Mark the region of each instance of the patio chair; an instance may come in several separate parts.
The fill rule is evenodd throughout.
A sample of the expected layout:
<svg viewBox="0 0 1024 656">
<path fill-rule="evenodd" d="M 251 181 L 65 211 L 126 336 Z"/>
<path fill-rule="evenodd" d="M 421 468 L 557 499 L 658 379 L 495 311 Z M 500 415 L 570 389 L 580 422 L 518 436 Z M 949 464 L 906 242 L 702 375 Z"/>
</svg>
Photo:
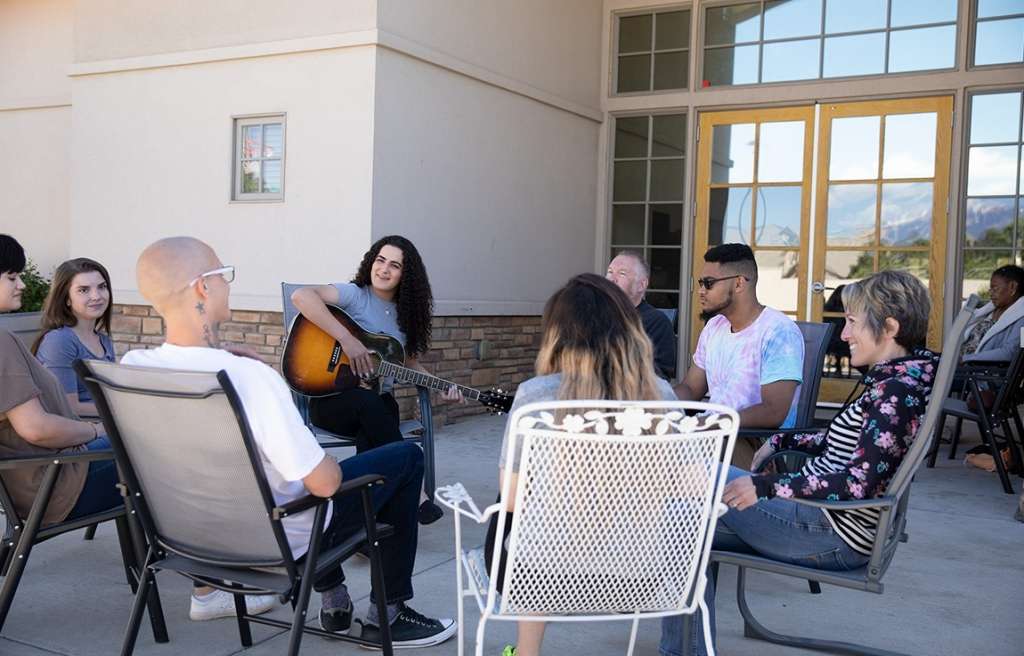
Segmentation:
<svg viewBox="0 0 1024 656">
<path fill-rule="evenodd" d="M 950 460 L 955 458 L 963 420 L 975 422 L 978 426 L 982 442 L 991 449 L 995 466 L 1003 488 L 1008 495 L 1014 493 L 1009 474 L 1000 454 L 996 438 L 1003 438 L 1019 465 L 1022 461 L 1021 449 L 1015 440 L 1010 420 L 1016 425 L 1018 438 L 1024 439 L 1024 429 L 1017 406 L 1024 400 L 1024 344 L 1010 362 L 988 362 L 974 361 L 963 364 L 957 371 L 957 375 L 964 383 L 961 399 L 951 396 L 943 401 L 939 423 L 940 431 L 947 416 L 955 417 L 956 423 L 949 454 Z M 929 456 L 928 467 L 934 467 L 941 444 L 936 439 Z M 982 391 L 992 390 L 991 403 L 987 405 Z"/>
<path fill-rule="evenodd" d="M 6 525 L 0 546 L 0 573 L 4 574 L 0 589 L 0 633 L 4 626 L 34 546 L 49 539 L 83 528 L 94 530 L 100 522 L 115 521 L 122 560 L 128 584 L 134 594 L 137 590 L 142 561 L 145 551 L 140 530 L 126 515 L 124 506 L 45 526 L 41 525 L 45 510 L 49 504 L 61 468 L 66 465 L 113 459 L 114 455 L 109 449 L 84 452 L 0 458 L 0 471 L 8 471 L 18 468 L 43 468 L 38 489 L 28 514 L 20 516 L 4 483 L 0 479 L 0 505 Z M 156 642 L 167 642 L 167 632 L 156 588 L 147 598 L 151 626 Z"/>
<path fill-rule="evenodd" d="M 456 578 L 458 591 L 459 655 L 463 654 L 463 597 L 474 596 L 481 614 L 476 637 L 476 655 L 481 656 L 488 621 L 544 620 L 558 621 L 631 620 L 632 626 L 627 653 L 633 653 L 639 620 L 704 610 L 707 559 L 717 517 L 727 509 L 720 503 L 725 477 L 716 474 L 731 457 L 739 417 L 733 409 L 697 402 L 564 401 L 527 404 L 511 415 L 507 462 L 523 447 L 501 594 L 498 590 L 502 540 L 497 540 L 487 583 L 469 554 L 462 552 L 462 516 L 481 524 L 497 514 L 498 526 L 505 526 L 509 516 L 500 500 L 510 498 L 510 479 L 506 482 L 499 501 L 481 512 L 460 483 L 438 489 L 437 500 L 455 511 Z M 686 412 L 711 412 L 702 425 Z M 705 637 L 709 639 L 709 626 L 705 620 Z"/>
<path fill-rule="evenodd" d="M 320 545 L 329 499 L 308 495 L 278 507 L 273 500 L 241 401 L 226 372 L 210 373 L 134 367 L 92 360 L 78 360 L 75 367 L 97 403 L 123 475 L 129 512 L 137 515 L 149 543 L 143 577 L 133 605 L 121 652 L 125 656 L 133 654 L 144 600 L 158 570 L 176 571 L 192 580 L 233 594 L 240 640 L 244 648 L 253 645 L 249 622 L 291 630 L 287 654 L 297 655 L 303 633 L 368 645 L 368 641 L 304 626 L 312 587 L 316 576 L 355 553 L 363 544 L 369 544 L 372 582 L 378 593 L 378 612 L 387 612 L 377 539 L 390 535 L 391 527 L 376 524 L 369 488 L 383 479 L 371 474 L 344 482 L 334 496 L 336 504 L 345 494 L 360 493 L 366 528 L 337 546 L 321 552 Z M 294 559 L 281 520 L 306 511 L 315 513 L 307 554 Z M 275 594 L 293 606 L 291 622 L 249 615 L 244 594 Z M 384 654 L 392 654 L 386 622 L 382 628 Z"/>
<path fill-rule="evenodd" d="M 890 565 L 898 544 L 907 540 L 906 526 L 910 484 L 936 436 L 943 402 L 950 389 L 962 339 L 971 314 L 978 304 L 978 297 L 972 294 L 945 336 L 942 355 L 922 424 L 915 439 L 889 484 L 883 496 L 871 499 L 840 501 L 821 501 L 798 499 L 793 501 L 824 509 L 843 509 L 872 508 L 880 510 L 879 522 L 869 562 L 865 567 L 849 571 L 829 571 L 789 564 L 756 555 L 714 550 L 710 553 L 713 564 L 730 564 L 738 567 L 737 586 L 737 601 L 744 623 L 744 636 L 793 647 L 841 653 L 877 656 L 896 656 L 895 653 L 852 643 L 779 634 L 766 628 L 755 619 L 746 601 L 746 570 L 756 570 L 830 584 L 850 589 L 880 594 L 884 591 L 882 579 Z M 792 452 L 779 452 L 775 457 L 788 458 Z"/>
<path fill-rule="evenodd" d="M 796 321 L 804 340 L 803 380 L 801 384 L 797 402 L 797 411 L 794 426 L 788 429 L 739 429 L 738 438 L 755 440 L 758 447 L 768 438 L 780 432 L 806 432 L 821 426 L 815 422 L 815 412 L 822 379 L 825 358 L 830 340 L 835 328 L 834 324 Z"/>
<path fill-rule="evenodd" d="M 424 492 L 431 498 L 436 486 L 434 436 L 430 391 L 427 387 L 417 386 L 417 392 L 420 415 L 418 420 L 408 420 L 400 422 L 399 428 L 404 438 L 420 443 L 424 453 Z M 342 436 L 313 424 L 309 416 L 309 397 L 293 391 L 292 396 L 302 418 L 324 448 L 356 446 L 355 436 Z M 283 319 L 285 334 L 289 333 L 298 313 L 291 299 L 294 290 L 311 285 L 281 282 L 283 309 Z"/>
</svg>

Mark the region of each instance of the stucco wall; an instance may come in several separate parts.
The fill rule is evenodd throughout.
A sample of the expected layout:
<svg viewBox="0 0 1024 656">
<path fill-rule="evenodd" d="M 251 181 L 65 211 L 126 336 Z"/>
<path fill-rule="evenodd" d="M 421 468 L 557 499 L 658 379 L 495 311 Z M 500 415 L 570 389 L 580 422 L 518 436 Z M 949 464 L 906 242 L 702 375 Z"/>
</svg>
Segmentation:
<svg viewBox="0 0 1024 656">
<path fill-rule="evenodd" d="M 68 255 L 69 208 L 68 197 L 70 117 L 70 80 L 66 77 L 72 50 L 72 6 L 70 0 L 4 0 L 0 5 L 0 178 L 3 190 L 0 194 L 0 231 L 15 235 L 45 274 Z"/>
<path fill-rule="evenodd" d="M 391 233 L 407 234 L 417 245 L 428 265 L 439 314 L 537 314 L 552 291 L 574 273 L 591 270 L 595 227 L 595 176 L 599 123 L 384 48 L 378 50 L 374 154 L 373 237 Z"/>
<path fill-rule="evenodd" d="M 378 0 L 378 25 L 380 29 L 430 47 L 483 68 L 589 107 L 599 108 L 601 33 L 603 10 L 601 0 L 429 0 Z"/>
<path fill-rule="evenodd" d="M 290 0 L 286 2 L 267 0 L 176 0 L 172 2 L 155 2 L 151 0 L 78 0 L 75 4 L 76 37 L 75 62 L 83 62 L 292 39 L 373 28 L 376 21 L 376 0 Z"/>
<path fill-rule="evenodd" d="M 74 83 L 72 178 L 72 203 L 75 213 L 71 237 L 72 250 L 93 253 L 109 266 L 118 302 L 136 303 L 134 268 L 138 252 L 156 238 L 180 234 L 193 235 L 212 243 L 224 262 L 238 266 L 232 301 L 235 308 L 280 310 L 279 282 L 283 280 L 302 281 L 330 280 L 347 274 L 369 243 L 374 49 L 364 47 L 76 77 Z M 285 202 L 231 203 L 233 115 L 287 112 Z"/>
</svg>

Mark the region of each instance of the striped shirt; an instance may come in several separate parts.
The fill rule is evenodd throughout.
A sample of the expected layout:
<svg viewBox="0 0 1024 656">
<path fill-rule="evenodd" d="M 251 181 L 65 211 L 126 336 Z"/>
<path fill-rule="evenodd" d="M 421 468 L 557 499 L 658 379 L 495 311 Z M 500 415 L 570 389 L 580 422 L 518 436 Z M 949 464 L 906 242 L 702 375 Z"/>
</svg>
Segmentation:
<svg viewBox="0 0 1024 656">
<path fill-rule="evenodd" d="M 936 354 L 922 349 L 909 356 L 876 364 L 863 379 L 866 391 L 840 411 L 825 431 L 798 434 L 780 433 L 769 439 L 774 451 L 791 450 L 803 452 L 810 457 L 799 472 L 778 474 L 754 474 L 752 478 L 759 498 L 810 498 L 824 500 L 870 499 L 884 494 L 889 482 L 916 436 L 922 421 L 938 361 Z M 870 554 L 878 524 L 879 511 L 874 509 L 825 510 L 827 518 L 838 535 L 853 549 L 864 554 Z"/>
</svg>

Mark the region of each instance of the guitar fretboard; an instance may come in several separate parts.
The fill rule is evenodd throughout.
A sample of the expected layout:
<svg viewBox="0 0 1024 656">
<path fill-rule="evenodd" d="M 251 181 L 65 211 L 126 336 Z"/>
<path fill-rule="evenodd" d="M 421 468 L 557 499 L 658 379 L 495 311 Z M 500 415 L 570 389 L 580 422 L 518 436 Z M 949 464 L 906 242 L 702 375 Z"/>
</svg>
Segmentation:
<svg viewBox="0 0 1024 656">
<path fill-rule="evenodd" d="M 393 377 L 399 381 L 425 387 L 442 393 L 454 385 L 458 388 L 464 397 L 471 400 L 478 400 L 481 394 L 479 390 L 465 386 L 413 369 L 382 360 L 378 370 L 379 375 Z"/>
</svg>

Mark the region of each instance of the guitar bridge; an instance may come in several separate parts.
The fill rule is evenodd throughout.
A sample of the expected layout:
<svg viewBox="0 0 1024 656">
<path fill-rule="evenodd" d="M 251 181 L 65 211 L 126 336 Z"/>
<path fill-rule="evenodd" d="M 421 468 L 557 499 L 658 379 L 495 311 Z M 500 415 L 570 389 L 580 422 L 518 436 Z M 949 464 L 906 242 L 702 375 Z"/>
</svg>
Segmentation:
<svg viewBox="0 0 1024 656">
<path fill-rule="evenodd" d="M 335 342 L 328 365 L 327 370 L 328 373 L 334 373 L 340 360 L 342 350 L 339 342 Z"/>
</svg>

